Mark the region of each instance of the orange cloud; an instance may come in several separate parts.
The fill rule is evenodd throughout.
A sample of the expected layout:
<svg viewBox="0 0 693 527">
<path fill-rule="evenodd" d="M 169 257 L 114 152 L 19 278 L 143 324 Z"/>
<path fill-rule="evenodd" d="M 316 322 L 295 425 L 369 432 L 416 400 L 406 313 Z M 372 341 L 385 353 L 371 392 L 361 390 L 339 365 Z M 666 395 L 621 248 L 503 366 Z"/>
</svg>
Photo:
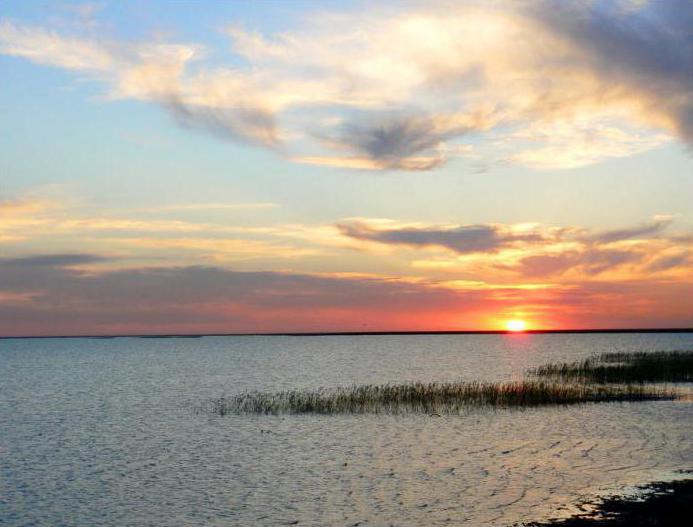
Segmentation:
<svg viewBox="0 0 693 527">
<path fill-rule="evenodd" d="M 669 231 L 673 219 L 667 216 L 658 216 L 651 222 L 632 227 L 603 231 L 591 231 L 576 227 L 561 227 L 536 224 L 515 224 L 427 225 L 419 223 L 409 224 L 386 220 L 356 219 L 338 224 L 342 235 L 366 243 L 366 249 L 372 246 L 404 247 L 410 253 L 417 251 L 410 263 L 413 268 L 434 273 L 462 274 L 495 284 L 501 278 L 511 282 L 518 279 L 547 280 L 564 282 L 568 280 L 628 280 L 650 277 L 654 271 L 661 277 L 682 278 L 692 269 L 691 244 L 687 237 Z"/>
</svg>

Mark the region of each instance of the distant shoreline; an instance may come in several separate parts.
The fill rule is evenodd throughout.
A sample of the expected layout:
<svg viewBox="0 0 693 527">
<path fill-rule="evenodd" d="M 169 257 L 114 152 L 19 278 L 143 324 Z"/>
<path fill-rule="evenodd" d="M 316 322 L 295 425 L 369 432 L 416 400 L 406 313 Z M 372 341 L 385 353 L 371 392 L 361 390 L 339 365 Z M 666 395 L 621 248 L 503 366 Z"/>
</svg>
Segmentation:
<svg viewBox="0 0 693 527">
<path fill-rule="evenodd" d="M 53 338 L 57 339 L 76 338 L 99 339 L 130 338 L 192 338 L 232 336 L 237 337 L 271 336 L 294 337 L 349 336 L 428 335 L 511 335 L 534 334 L 582 334 L 671 333 L 693 333 L 693 328 L 608 328 L 606 329 L 563 329 L 547 330 L 537 329 L 518 332 L 503 330 L 447 330 L 393 331 L 346 331 L 324 332 L 277 332 L 255 333 L 210 333 L 188 334 L 118 334 L 112 335 L 106 334 L 98 335 L 32 335 L 0 336 L 0 340 L 17 339 L 46 339 Z"/>
</svg>

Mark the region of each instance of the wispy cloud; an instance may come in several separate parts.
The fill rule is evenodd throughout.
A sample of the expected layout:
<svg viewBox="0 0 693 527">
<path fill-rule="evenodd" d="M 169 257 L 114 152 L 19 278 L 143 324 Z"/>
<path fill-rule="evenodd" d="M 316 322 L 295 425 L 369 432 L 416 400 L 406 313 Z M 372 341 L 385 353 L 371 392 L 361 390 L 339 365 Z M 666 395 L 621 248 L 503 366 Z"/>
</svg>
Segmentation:
<svg viewBox="0 0 693 527">
<path fill-rule="evenodd" d="M 645 238 L 662 233 L 672 223 L 673 218 L 669 216 L 659 216 L 649 223 L 634 227 L 600 232 L 587 237 L 588 241 L 606 244 L 619 241 Z"/>
<path fill-rule="evenodd" d="M 550 225 L 535 223 L 516 223 L 436 224 L 388 219 L 352 218 L 329 224 L 272 223 L 230 224 L 225 214 L 261 214 L 276 207 L 274 203 L 208 203 L 164 205 L 116 211 L 98 211 L 77 204 L 61 205 L 40 197 L 0 201 L 0 241 L 7 256 L 33 254 L 50 248 L 63 255 L 89 251 L 111 254 L 129 262 L 152 263 L 160 262 L 238 264 L 248 268 L 266 267 L 297 270 L 328 271 L 353 269 L 362 272 L 377 267 L 383 271 L 424 276 L 448 276 L 497 283 L 500 276 L 507 281 L 518 279 L 587 280 L 598 279 L 625 280 L 655 275 L 679 279 L 691 270 L 691 259 L 686 256 L 693 248 L 691 235 L 676 229 L 673 216 L 660 215 L 647 222 L 608 230 L 586 229 L 578 225 Z M 119 267 L 115 262 L 93 262 L 83 264 L 92 268 Z"/>
<path fill-rule="evenodd" d="M 21 198 L 19 199 L 8 199 L 0 200 L 0 243 L 15 242 L 24 239 L 34 229 L 49 222 L 47 213 L 55 209 L 55 205 L 49 201 L 43 199 Z"/>
<path fill-rule="evenodd" d="M 118 41 L 114 39 L 77 37 L 6 20 L 0 24 L 0 52 L 40 64 L 63 68 L 105 84 L 107 97 L 149 101 L 167 109 L 179 124 L 227 139 L 266 147 L 299 162 L 373 170 L 431 170 L 450 160 L 468 138 L 478 143 L 477 154 L 489 161 L 500 159 L 542 169 L 572 168 L 652 149 L 676 137 L 689 144 L 693 139 L 693 82 L 691 78 L 693 39 L 688 29 L 693 21 L 693 11 L 687 1 L 628 3 L 557 2 L 540 0 L 515 4 L 438 4 L 375 8 L 366 15 L 345 11 L 306 17 L 300 28 L 268 36 L 232 23 L 227 30 L 233 55 L 231 63 L 210 65 L 201 44 Z"/>
<path fill-rule="evenodd" d="M 685 251 L 683 252 L 678 252 L 674 254 L 664 255 L 655 259 L 648 264 L 647 271 L 652 272 L 659 272 L 682 267 L 693 270 L 693 260 L 690 252 Z"/>
<path fill-rule="evenodd" d="M 122 258 L 142 261 L 215 262 L 234 262 L 263 261 L 267 263 L 311 258 L 323 254 L 326 249 L 349 246 L 334 226 L 273 223 L 260 226 L 239 225 L 229 221 L 228 215 L 241 214 L 245 219 L 249 213 L 259 214 L 276 209 L 279 205 L 271 202 L 243 203 L 201 203 L 160 205 L 135 209 L 103 210 L 97 211 L 77 201 L 69 205 L 59 200 L 20 198 L 0 201 L 0 242 L 4 247 L 3 254 L 24 254 L 54 248 L 63 253 L 73 254 L 85 250 L 111 253 L 115 250 Z M 94 262 L 95 266 L 100 267 L 108 262 Z"/>
<path fill-rule="evenodd" d="M 6 258 L 0 259 L 0 267 L 9 268 L 63 267 L 66 267 L 105 261 L 108 259 L 98 255 L 74 253 L 75 254 L 56 254 L 29 256 L 13 258 Z"/>
<path fill-rule="evenodd" d="M 518 152 L 510 156 L 509 160 L 539 170 L 571 169 L 596 163 L 603 159 L 625 157 L 650 150 L 668 142 L 671 138 L 665 134 L 648 131 L 639 131 L 627 126 L 618 127 L 599 122 L 591 122 L 585 123 L 538 123 L 514 135 L 515 140 L 524 145 Z"/>
<path fill-rule="evenodd" d="M 164 102 L 164 107 L 170 111 L 178 123 L 186 127 L 203 130 L 218 136 L 223 139 L 242 141 L 270 148 L 277 148 L 280 142 L 275 116 L 269 111 L 257 107 L 231 106 L 211 106 L 186 103 L 182 97 L 173 95 Z"/>
<path fill-rule="evenodd" d="M 217 261 L 234 262 L 252 260 L 290 260 L 309 257 L 320 253 L 319 249 L 279 243 L 275 241 L 218 237 L 212 238 L 198 237 L 194 238 L 177 236 L 172 238 L 158 237 L 115 237 L 110 239 L 108 243 L 115 244 L 123 249 L 136 249 L 140 252 L 154 253 L 160 250 L 173 250 L 171 258 L 184 258 L 186 252 L 191 256 L 201 259 Z"/>
<path fill-rule="evenodd" d="M 523 257 L 518 267 L 523 276 L 532 277 L 545 277 L 559 275 L 568 271 L 578 275 L 595 276 L 616 269 L 625 264 L 641 262 L 644 256 L 641 251 L 625 250 L 591 249 L 582 249 L 575 251 L 568 251 L 556 254 L 545 254 Z"/>
<path fill-rule="evenodd" d="M 229 210 L 233 210 L 272 209 L 280 207 L 280 204 L 271 202 L 257 202 L 255 203 L 195 203 L 173 204 L 156 207 L 151 207 L 143 210 L 147 212 L 168 212 L 191 211 Z"/>
</svg>

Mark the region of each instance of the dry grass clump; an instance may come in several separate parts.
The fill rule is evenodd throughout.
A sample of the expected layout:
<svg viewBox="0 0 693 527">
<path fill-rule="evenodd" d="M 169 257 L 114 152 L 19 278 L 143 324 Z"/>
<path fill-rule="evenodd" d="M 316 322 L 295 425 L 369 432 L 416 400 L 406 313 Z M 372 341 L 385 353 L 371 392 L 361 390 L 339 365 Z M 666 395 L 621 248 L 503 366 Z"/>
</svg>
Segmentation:
<svg viewBox="0 0 693 527">
<path fill-rule="evenodd" d="M 417 383 L 351 386 L 331 389 L 305 390 L 293 390 L 274 392 L 248 392 L 212 400 L 206 409 L 215 415 L 240 414 L 284 414 L 411 413 L 454 413 L 471 406 L 510 407 L 524 407 L 544 405 L 563 405 L 593 402 L 675 399 L 675 394 L 671 391 L 627 385 L 619 386 L 601 386 L 524 380 L 516 382 L 492 383 Z"/>
<path fill-rule="evenodd" d="M 693 351 L 663 351 L 662 352 L 614 353 L 606 353 L 580 362 L 545 365 L 530 371 L 533 376 L 547 377 L 576 382 L 590 382 L 603 384 L 614 383 L 692 382 L 693 382 Z"/>
</svg>

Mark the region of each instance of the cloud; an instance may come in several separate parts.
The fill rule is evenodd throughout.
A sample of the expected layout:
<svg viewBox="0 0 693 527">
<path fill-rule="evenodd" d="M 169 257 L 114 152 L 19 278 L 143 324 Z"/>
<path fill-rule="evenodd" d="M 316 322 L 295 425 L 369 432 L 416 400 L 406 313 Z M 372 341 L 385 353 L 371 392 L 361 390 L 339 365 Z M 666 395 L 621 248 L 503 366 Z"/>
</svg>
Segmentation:
<svg viewBox="0 0 693 527">
<path fill-rule="evenodd" d="M 370 161 L 373 167 L 383 169 L 429 170 L 443 163 L 446 159 L 442 148 L 446 140 L 464 135 L 469 132 L 481 130 L 486 126 L 485 121 L 481 116 L 389 116 L 385 115 L 353 120 L 343 124 L 330 141 L 334 147 L 351 151 L 356 154 L 355 159 L 364 159 Z"/>
<path fill-rule="evenodd" d="M 552 255 L 548 254 L 524 257 L 520 261 L 518 269 L 524 277 L 544 277 L 559 274 L 570 271 L 574 274 L 594 276 L 616 269 L 625 264 L 640 262 L 643 258 L 643 253 L 639 251 L 596 249 L 573 251 Z"/>
<path fill-rule="evenodd" d="M 607 3 L 542 1 L 534 3 L 530 9 L 534 18 L 544 24 L 549 31 L 559 35 L 578 49 L 585 64 L 600 78 L 637 94 L 634 98 L 640 105 L 643 113 L 669 127 L 685 141 L 693 142 L 693 72 L 693 4 L 687 0 L 672 0 L 665 2 L 645 2 L 637 9 L 622 1 Z"/>
<path fill-rule="evenodd" d="M 0 199 L 0 217 L 4 221 L 9 217 L 20 215 L 28 215 L 51 207 L 51 203 L 45 200 L 31 199 Z"/>
<path fill-rule="evenodd" d="M 0 243 L 8 242 L 11 243 L 22 240 L 28 236 L 28 232 L 41 226 L 49 223 L 48 214 L 57 208 L 55 204 L 43 199 L 36 199 L 25 198 L 21 199 L 8 199 L 0 200 Z"/>
<path fill-rule="evenodd" d="M 340 270 L 372 270 L 374 265 L 386 272 L 496 282 L 499 275 L 505 279 L 551 277 L 555 279 L 632 279 L 653 275 L 681 278 L 687 268 L 687 259 L 673 256 L 688 253 L 693 246 L 690 235 L 673 227 L 673 217 L 660 215 L 647 222 L 605 231 L 591 230 L 572 225 L 562 226 L 533 223 L 436 224 L 372 218 L 348 218 L 333 224 L 247 223 L 229 226 L 225 210 L 267 209 L 272 204 L 241 204 L 207 203 L 164 206 L 122 211 L 102 211 L 95 217 L 92 208 L 84 208 L 78 204 L 68 207 L 38 200 L 16 199 L 0 202 L 0 239 L 6 255 L 33 254 L 38 251 L 53 251 L 59 254 L 104 253 L 117 257 L 118 262 L 83 263 L 91 269 L 123 266 L 122 261 L 140 265 L 173 262 L 190 265 L 198 263 L 235 264 L 245 269 Z M 198 211 L 224 211 L 224 216 L 199 218 Z"/>
<path fill-rule="evenodd" d="M 194 93 L 195 81 L 184 85 L 183 74 L 189 63 L 201 57 L 203 47 L 194 45 L 151 43 L 128 43 L 98 39 L 67 37 L 39 27 L 21 26 L 7 20 L 0 22 L 0 53 L 24 58 L 36 63 L 80 72 L 88 78 L 105 83 L 109 88 L 108 97 L 112 99 L 132 98 L 156 103 L 171 113 L 177 122 L 183 126 L 203 130 L 220 137 L 274 148 L 278 141 L 273 115 L 262 108 L 254 106 L 243 99 L 224 98 L 208 86 L 205 93 Z"/>
<path fill-rule="evenodd" d="M 172 257 L 179 258 L 184 257 L 184 252 L 189 252 L 191 257 L 196 257 L 203 260 L 213 259 L 218 261 L 283 260 L 299 259 L 314 256 L 321 253 L 319 249 L 259 240 L 247 239 L 237 239 L 221 237 L 213 238 L 197 237 L 199 238 L 177 237 L 172 238 L 138 237 L 116 237 L 109 240 L 110 244 L 132 249 L 136 248 L 150 252 L 171 250 Z"/>
<path fill-rule="evenodd" d="M 647 271 L 652 272 L 659 272 L 681 267 L 693 267 L 689 252 L 684 252 L 677 254 L 663 256 L 652 261 L 647 267 Z"/>
<path fill-rule="evenodd" d="M 686 266 L 688 260 L 685 251 L 686 241 L 677 236 L 663 236 L 664 231 L 673 223 L 672 216 L 659 215 L 650 222 L 637 226 L 591 233 L 573 229 L 568 231 L 566 240 L 572 240 L 572 244 L 564 251 L 549 247 L 548 252 L 522 257 L 516 268 L 524 276 L 532 277 L 558 275 L 568 272 L 574 275 L 595 276 L 612 271 L 617 271 L 625 266 L 630 266 L 630 272 L 646 276 L 650 273 L 680 270 Z M 663 252 L 673 251 L 677 254 L 660 257 Z"/>
<path fill-rule="evenodd" d="M 448 286 L 430 282 L 360 276 L 337 276 L 279 272 L 245 272 L 215 267 L 156 267 L 84 272 L 67 264 L 65 256 L 44 255 L 32 257 L 41 265 L 31 266 L 1 265 L 0 273 L 0 335 L 226 332 L 249 332 L 500 328 L 508 316 L 521 311 L 542 327 L 595 327 L 607 324 L 628 327 L 690 325 L 693 321 L 693 286 L 690 282 L 648 281 L 621 283 L 567 283 L 559 287 L 519 287 L 453 283 Z"/>
<path fill-rule="evenodd" d="M 16 293 L 3 291 L 0 290 L 0 311 L 2 308 L 2 306 L 12 305 L 25 303 L 34 300 L 38 296 L 40 296 L 40 294 L 29 292 Z"/>
<path fill-rule="evenodd" d="M 611 282 L 602 281 L 576 284 L 576 287 L 565 289 L 562 294 L 544 301 L 544 313 L 558 312 L 575 327 L 588 328 L 682 328 L 691 327 L 693 308 L 693 283 L 689 280 L 685 281 L 655 280 L 651 279 Z"/>
<path fill-rule="evenodd" d="M 39 27 L 21 26 L 5 19 L 0 24 L 0 52 L 6 55 L 21 57 L 40 64 L 74 70 L 108 71 L 115 66 L 114 56 L 102 46 L 96 43 L 81 39 L 66 37 Z"/>
<path fill-rule="evenodd" d="M 65 267 L 106 261 L 107 259 L 100 256 L 89 254 L 59 254 L 41 255 L 13 258 L 6 258 L 0 259 L 0 267 L 9 268 L 25 268 L 48 267 Z"/>
<path fill-rule="evenodd" d="M 589 123 L 585 125 L 573 124 L 538 123 L 528 130 L 514 134 L 517 139 L 527 138 L 532 145 L 538 145 L 524 148 L 511 156 L 509 160 L 540 170 L 570 169 L 594 164 L 605 158 L 627 157 L 655 148 L 669 141 L 669 137 L 664 134 L 641 132 L 625 126 L 617 127 L 602 123 Z"/>
<path fill-rule="evenodd" d="M 377 313 L 383 318 L 374 325 L 381 328 L 393 323 L 402 328 L 418 313 L 431 322 L 444 311 L 472 310 L 479 293 L 464 295 L 449 289 L 397 280 L 271 272 L 243 272 L 214 267 L 172 267 L 139 268 L 87 273 L 59 265 L 42 265 L 37 267 L 0 266 L 0 334 L 45 334 L 121 332 L 198 331 L 276 331 L 361 328 L 375 322 Z M 47 254 L 43 260 L 61 262 L 59 258 Z M 19 298 L 23 301 L 21 306 L 16 305 Z"/>
<path fill-rule="evenodd" d="M 660 215 L 650 222 L 631 227 L 596 232 L 574 226 L 558 226 L 528 223 L 507 224 L 435 225 L 408 224 L 382 219 L 355 219 L 337 224 L 340 234 L 350 239 L 386 247 L 404 247 L 426 249 L 430 255 L 408 263 L 413 268 L 427 270 L 431 273 L 457 274 L 472 279 L 496 281 L 499 276 L 511 277 L 583 280 L 601 279 L 628 280 L 651 277 L 653 272 L 678 279 L 684 276 L 688 268 L 688 252 L 691 245 L 690 239 L 677 233 L 666 233 L 673 221 L 673 217 Z M 355 245 L 356 250 L 373 250 L 370 245 Z M 448 253 L 434 252 L 436 248 L 446 249 Z"/>
<path fill-rule="evenodd" d="M 494 252 L 502 248 L 511 246 L 519 242 L 528 243 L 540 243 L 546 240 L 541 234 L 529 232 L 518 232 L 506 227 L 495 225 L 466 225 L 450 227 L 416 227 L 376 228 L 364 222 L 338 223 L 339 230 L 345 235 L 356 239 L 386 244 L 416 246 L 437 246 L 446 248 L 460 254 L 483 252 Z"/>
<path fill-rule="evenodd" d="M 5 255 L 52 251 L 60 253 L 104 252 L 132 262 L 149 263 L 174 260 L 179 263 L 214 262 L 262 262 L 266 265 L 275 265 L 288 260 L 306 265 L 328 253 L 328 249 L 337 250 L 350 245 L 333 225 L 311 225 L 276 223 L 258 223 L 264 211 L 272 211 L 279 206 L 274 203 L 207 203 L 175 204 L 129 209 L 96 211 L 78 200 L 69 205 L 70 198 L 52 201 L 32 199 L 16 199 L 0 201 L 0 241 Z"/>
<path fill-rule="evenodd" d="M 196 203 L 174 204 L 157 207 L 151 207 L 143 210 L 147 212 L 169 212 L 192 211 L 225 210 L 239 210 L 262 209 L 272 209 L 280 207 L 280 204 L 271 202 L 251 202 L 247 203 Z"/>
<path fill-rule="evenodd" d="M 586 238 L 587 241 L 600 243 L 604 244 L 609 243 L 626 240 L 639 239 L 643 237 L 659 234 L 671 224 L 673 220 L 671 217 L 657 217 L 650 223 L 635 227 L 623 229 L 612 230 L 594 234 Z"/>
<path fill-rule="evenodd" d="M 430 151 L 439 145 L 447 134 L 452 135 L 452 131 L 435 131 L 432 120 L 426 119 L 421 120 L 400 118 L 371 125 L 364 123 L 350 123 L 342 128 L 337 141 L 348 149 L 352 149 L 382 168 L 400 168 L 411 167 L 412 158 L 418 160 L 420 168 L 424 170 L 432 168 L 440 164 L 443 160 L 441 156 L 435 155 L 421 158 L 414 157 Z"/>
<path fill-rule="evenodd" d="M 274 115 L 270 112 L 261 108 L 231 107 L 220 107 L 186 104 L 181 97 L 171 96 L 164 104 L 178 122 L 186 127 L 205 130 L 223 139 L 230 139 L 272 148 L 278 147 L 280 142 Z"/>
<path fill-rule="evenodd" d="M 578 167 L 655 148 L 676 137 L 690 144 L 693 139 L 693 41 L 689 30 L 693 17 L 690 2 L 613 3 L 537 1 L 520 3 L 412 4 L 374 8 L 366 15 L 357 11 L 307 15 L 296 28 L 268 36 L 234 24 L 227 29 L 231 50 L 227 62 L 210 62 L 201 44 L 120 41 L 103 37 L 78 37 L 8 21 L 0 22 L 0 52 L 41 64 L 67 69 L 104 84 L 109 99 L 130 98 L 154 103 L 167 110 L 180 125 L 227 139 L 265 147 L 298 162 L 372 170 L 433 170 L 457 156 L 471 137 L 481 162 L 512 162 L 547 170 Z"/>
</svg>

